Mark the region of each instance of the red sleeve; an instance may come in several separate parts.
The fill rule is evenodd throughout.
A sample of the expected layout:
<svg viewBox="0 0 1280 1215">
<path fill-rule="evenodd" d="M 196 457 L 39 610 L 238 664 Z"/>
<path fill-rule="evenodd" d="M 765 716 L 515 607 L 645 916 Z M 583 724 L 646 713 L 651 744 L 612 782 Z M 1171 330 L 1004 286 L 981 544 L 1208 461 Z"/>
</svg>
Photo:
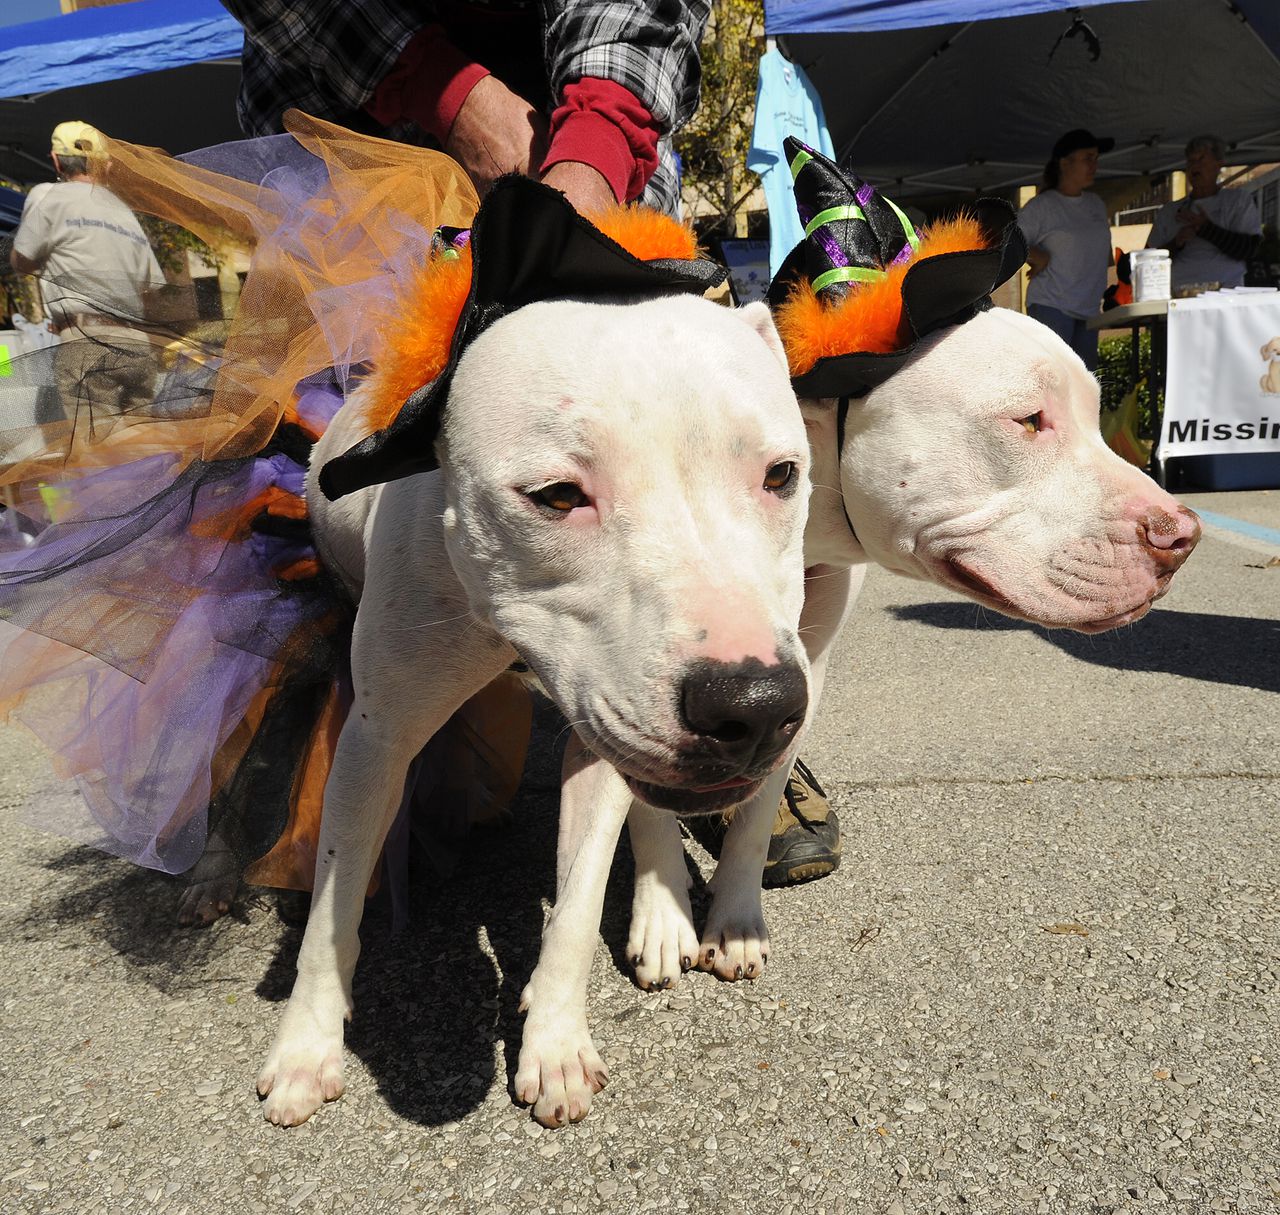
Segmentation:
<svg viewBox="0 0 1280 1215">
<path fill-rule="evenodd" d="M 550 125 L 549 151 L 541 167 L 542 174 L 554 164 L 571 160 L 586 164 L 603 174 L 619 202 L 638 199 L 657 167 L 659 132 L 651 114 L 630 90 L 612 81 L 588 76 L 565 86 L 559 107 L 553 112 Z"/>
<path fill-rule="evenodd" d="M 463 103 L 478 81 L 489 74 L 489 70 L 471 60 L 451 43 L 441 25 L 429 25 L 424 27 L 407 43 L 398 60 L 378 86 L 363 109 L 383 126 L 391 126 L 402 120 L 412 120 L 443 144 Z"/>
</svg>

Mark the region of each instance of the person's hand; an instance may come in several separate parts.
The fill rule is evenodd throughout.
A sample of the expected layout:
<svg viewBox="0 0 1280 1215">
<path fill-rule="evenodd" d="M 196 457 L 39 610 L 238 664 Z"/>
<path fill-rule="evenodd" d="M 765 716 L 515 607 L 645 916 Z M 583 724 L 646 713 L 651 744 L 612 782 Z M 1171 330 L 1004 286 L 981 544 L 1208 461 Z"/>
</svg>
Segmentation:
<svg viewBox="0 0 1280 1215">
<path fill-rule="evenodd" d="M 1191 224 L 1184 224 L 1175 233 L 1170 243 L 1172 249 L 1182 249 L 1196 234 L 1196 230 Z"/>
<path fill-rule="evenodd" d="M 1176 216 L 1183 229 L 1190 229 L 1192 235 L 1198 234 L 1205 224 L 1209 222 L 1208 217 L 1201 209 L 1191 206 L 1178 209 Z"/>
<path fill-rule="evenodd" d="M 546 119 L 493 75 L 483 78 L 473 87 L 456 116 L 443 149 L 465 169 L 482 198 L 499 176 L 512 172 L 527 175 L 535 173 L 546 153 L 548 129 Z"/>
<path fill-rule="evenodd" d="M 594 215 L 617 205 L 617 201 L 606 179 L 595 169 L 584 163 L 572 161 L 563 161 L 555 164 L 542 176 L 542 182 L 561 191 L 580 214 Z"/>
<path fill-rule="evenodd" d="M 1041 247 L 1033 246 L 1027 250 L 1028 279 L 1032 279 L 1045 270 L 1050 263 L 1051 255 Z"/>
</svg>

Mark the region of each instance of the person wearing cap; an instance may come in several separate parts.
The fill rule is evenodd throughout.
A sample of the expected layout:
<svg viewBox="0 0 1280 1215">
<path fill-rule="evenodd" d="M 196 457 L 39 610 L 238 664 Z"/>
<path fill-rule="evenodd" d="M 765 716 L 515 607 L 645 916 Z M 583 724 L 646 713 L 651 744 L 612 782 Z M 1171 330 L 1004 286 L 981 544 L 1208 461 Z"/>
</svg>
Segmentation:
<svg viewBox="0 0 1280 1215">
<path fill-rule="evenodd" d="M 144 321 L 144 293 L 166 281 L 136 215 L 99 180 L 108 163 L 106 139 L 93 127 L 77 120 L 55 126 L 51 140 L 51 157 L 59 181 L 36 185 L 28 194 L 9 260 L 16 273 L 38 275 L 44 306 L 61 341 L 54 357 L 54 378 L 68 418 L 87 406 L 90 434 L 108 418 L 127 411 L 151 397 L 156 365 L 146 333 L 135 327 Z"/>
<path fill-rule="evenodd" d="M 1225 146 L 1221 140 L 1209 134 L 1190 139 L 1185 149 L 1188 198 L 1167 203 L 1157 212 L 1146 247 L 1169 249 L 1171 256 L 1171 285 L 1175 291 L 1194 283 L 1212 283 L 1225 288 L 1243 285 L 1247 262 L 1255 253 L 1261 238 L 1260 215 L 1251 195 L 1241 190 L 1221 190 L 1218 179 L 1225 162 Z"/>
<path fill-rule="evenodd" d="M 1044 172 L 1045 187 L 1021 210 L 1018 221 L 1028 245 L 1029 279 L 1026 298 L 1027 314 L 1049 327 L 1075 350 L 1092 372 L 1097 366 L 1097 334 L 1086 329 L 1087 320 L 1098 313 L 1107 284 L 1107 271 L 1112 255 L 1108 212 L 1103 201 L 1089 190 L 1095 179 L 1099 155 L 1114 147 L 1114 139 L 1096 137 L 1085 129 L 1075 129 L 1064 134 L 1056 143 Z"/>
</svg>

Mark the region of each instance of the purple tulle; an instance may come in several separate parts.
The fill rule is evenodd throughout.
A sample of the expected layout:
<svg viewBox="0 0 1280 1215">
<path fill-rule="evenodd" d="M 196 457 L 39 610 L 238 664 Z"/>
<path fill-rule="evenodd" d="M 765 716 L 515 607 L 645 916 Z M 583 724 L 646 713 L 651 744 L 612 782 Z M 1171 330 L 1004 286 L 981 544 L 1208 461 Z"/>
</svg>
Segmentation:
<svg viewBox="0 0 1280 1215">
<path fill-rule="evenodd" d="M 177 474 L 177 457 L 159 455 L 99 471 L 63 487 L 62 520 L 48 525 L 31 544 L 13 527 L 0 541 L 0 614 L 13 625 L 77 645 L 84 653 L 69 664 L 48 670 L 46 695 L 26 697 L 14 716 L 32 729 L 74 775 L 108 851 L 172 874 L 191 868 L 205 847 L 214 760 L 256 695 L 307 668 L 314 679 L 332 678 L 333 649 L 307 632 L 335 610 L 335 590 L 323 579 L 297 586 L 280 580 L 277 572 L 314 555 L 309 538 L 252 531 L 228 541 L 218 522 L 236 507 L 278 490 L 301 498 L 306 469 L 288 454 L 269 450 L 256 459 L 193 464 Z M 302 415 L 321 429 L 342 402 L 335 389 L 312 386 L 304 392 Z M 11 657 L 23 634 L 7 629 L 0 655 L 0 701 L 25 690 L 10 684 L 23 670 Z M 80 622 L 72 628 L 65 605 L 79 605 Z M 101 627 L 85 633 L 95 611 L 101 611 Z"/>
<path fill-rule="evenodd" d="M 259 454 L 234 460 L 202 460 L 200 442 L 167 451 L 163 435 L 214 426 L 213 390 L 243 378 L 250 399 L 262 366 L 236 363 L 215 340 L 200 346 L 183 334 L 170 344 L 185 352 L 157 381 L 153 397 L 127 417 L 73 417 L 77 443 L 92 422 L 130 437 L 162 436 L 137 448 L 138 458 L 93 469 L 72 443 L 59 449 L 46 482 L 22 477 L 22 496 L 0 519 L 0 700 L 55 753 L 59 772 L 75 777 L 89 813 L 81 837 L 140 864 L 176 874 L 200 859 L 211 830 L 230 830 L 244 861 L 259 856 L 276 840 L 289 806 L 294 772 L 322 704 L 343 678 L 352 605 L 324 572 L 300 574 L 316 557 L 302 512 L 271 514 L 271 501 L 302 498 L 309 447 L 380 352 L 384 335 L 370 318 L 396 314 L 403 282 L 430 256 L 432 233 L 384 198 L 377 219 L 381 240 L 373 257 L 358 224 L 347 224 L 343 198 L 326 165 L 287 135 L 206 149 L 183 158 L 211 171 L 261 185 L 262 206 L 250 218 L 258 236 L 245 294 L 256 283 L 293 283 L 323 339 L 330 370 L 297 386 L 296 423 L 283 421 Z M 36 460 L 66 405 L 54 389 L 56 349 L 18 358 L 6 383 L 24 393 L 0 401 L 0 449 L 8 460 Z M 368 265 L 352 283 L 333 269 Z M 228 757 L 245 757 L 228 780 Z M 245 745 L 245 721 L 261 723 Z M 254 516 L 246 526 L 231 525 L 245 511 Z"/>
</svg>

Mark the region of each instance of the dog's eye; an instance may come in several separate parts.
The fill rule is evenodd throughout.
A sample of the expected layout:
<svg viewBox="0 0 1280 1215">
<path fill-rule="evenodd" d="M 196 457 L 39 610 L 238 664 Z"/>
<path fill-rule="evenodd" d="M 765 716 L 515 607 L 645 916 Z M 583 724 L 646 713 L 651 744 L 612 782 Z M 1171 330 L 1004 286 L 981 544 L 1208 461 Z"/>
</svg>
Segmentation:
<svg viewBox="0 0 1280 1215">
<path fill-rule="evenodd" d="M 1042 428 L 1042 415 L 1038 412 L 1017 420 L 1024 428 L 1029 433 L 1034 434 L 1040 432 Z"/>
<path fill-rule="evenodd" d="M 559 482 L 528 492 L 527 496 L 539 505 L 556 512 L 565 513 L 588 504 L 588 498 L 580 486 L 570 482 Z"/>
<path fill-rule="evenodd" d="M 794 482 L 796 474 L 796 467 L 794 462 L 786 461 L 775 464 L 767 470 L 763 484 L 765 489 L 775 493 L 780 492 L 790 487 Z"/>
</svg>

